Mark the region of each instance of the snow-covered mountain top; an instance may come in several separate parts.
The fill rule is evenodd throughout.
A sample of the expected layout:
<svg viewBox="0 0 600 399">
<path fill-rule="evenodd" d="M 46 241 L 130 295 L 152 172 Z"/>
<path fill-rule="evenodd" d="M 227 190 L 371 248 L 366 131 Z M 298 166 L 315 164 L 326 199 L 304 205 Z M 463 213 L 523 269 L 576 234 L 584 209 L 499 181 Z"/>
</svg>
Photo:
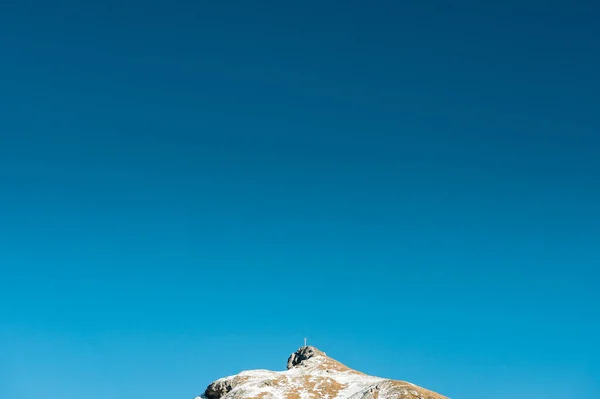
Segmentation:
<svg viewBox="0 0 600 399">
<path fill-rule="evenodd" d="M 236 375 L 219 379 L 208 386 L 204 393 L 195 399 L 381 399 L 449 399 L 443 396 L 410 383 L 402 381 L 391 380 L 367 375 L 351 369 L 339 362 L 329 357 L 323 352 L 312 346 L 306 346 L 300 348 L 288 358 L 288 370 L 280 372 L 265 370 L 257 370 L 245 371 Z"/>
</svg>

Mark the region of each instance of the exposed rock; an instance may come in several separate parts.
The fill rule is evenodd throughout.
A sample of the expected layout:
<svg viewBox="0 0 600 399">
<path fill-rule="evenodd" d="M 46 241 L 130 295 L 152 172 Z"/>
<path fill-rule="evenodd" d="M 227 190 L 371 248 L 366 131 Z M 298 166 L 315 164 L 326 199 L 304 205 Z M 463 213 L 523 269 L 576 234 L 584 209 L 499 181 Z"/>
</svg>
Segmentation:
<svg viewBox="0 0 600 399">
<path fill-rule="evenodd" d="M 205 391 L 204 396 L 209 399 L 219 399 L 232 390 L 233 388 L 231 381 L 227 380 L 224 381 L 221 380 L 214 382 L 207 387 Z"/>
<path fill-rule="evenodd" d="M 318 355 L 322 355 L 325 356 L 325 354 L 312 346 L 304 346 L 299 348 L 296 352 L 292 353 L 287 362 L 287 368 L 288 370 L 296 366 L 301 364 L 302 362 L 311 358 Z"/>
</svg>

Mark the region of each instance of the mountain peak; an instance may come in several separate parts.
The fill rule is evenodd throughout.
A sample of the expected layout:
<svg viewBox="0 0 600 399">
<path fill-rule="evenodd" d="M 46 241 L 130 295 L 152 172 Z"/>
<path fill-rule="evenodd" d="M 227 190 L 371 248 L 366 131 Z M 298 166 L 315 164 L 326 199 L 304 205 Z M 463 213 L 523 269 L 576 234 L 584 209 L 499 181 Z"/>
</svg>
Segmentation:
<svg viewBox="0 0 600 399">
<path fill-rule="evenodd" d="M 408 382 L 371 376 L 356 371 L 329 357 L 325 353 L 312 346 L 303 346 L 289 356 L 287 364 L 287 370 L 280 372 L 264 370 L 256 370 L 244 371 L 236 375 L 219 379 L 208 386 L 202 396 L 195 399 L 382 399 L 449 399 L 441 395 Z"/>
</svg>

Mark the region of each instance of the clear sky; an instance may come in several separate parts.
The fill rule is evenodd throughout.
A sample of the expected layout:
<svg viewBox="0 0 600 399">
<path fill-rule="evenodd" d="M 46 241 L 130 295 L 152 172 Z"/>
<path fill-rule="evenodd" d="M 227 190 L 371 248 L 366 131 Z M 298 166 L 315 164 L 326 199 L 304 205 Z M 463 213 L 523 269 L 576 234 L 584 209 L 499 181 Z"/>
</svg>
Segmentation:
<svg viewBox="0 0 600 399">
<path fill-rule="evenodd" d="M 288 356 L 304 339 L 350 366 L 372 374 L 414 382 L 457 399 L 600 397 L 600 271 L 600 7 L 598 2 L 485 2 L 315 1 L 6 1 L 0 7 L 0 398 L 121 399 L 191 399 L 216 378 L 253 368 L 283 369 Z"/>
</svg>

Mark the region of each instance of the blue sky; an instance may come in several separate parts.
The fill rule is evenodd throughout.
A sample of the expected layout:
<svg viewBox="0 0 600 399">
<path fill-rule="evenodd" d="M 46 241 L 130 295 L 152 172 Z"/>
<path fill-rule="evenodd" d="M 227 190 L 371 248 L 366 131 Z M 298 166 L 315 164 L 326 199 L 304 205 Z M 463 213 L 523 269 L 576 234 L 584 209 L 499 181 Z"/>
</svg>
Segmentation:
<svg viewBox="0 0 600 399">
<path fill-rule="evenodd" d="M 51 398 L 192 398 L 217 378 L 251 368 L 283 369 L 288 356 L 304 338 L 337 359 L 370 374 L 408 380 L 457 399 L 521 397 L 595 397 L 600 393 L 598 282 L 600 258 L 600 100 L 599 3 L 540 3 L 508 1 L 493 6 L 461 2 L 398 2 L 264 1 L 248 2 L 110 1 L 101 2 L 3 2 L 0 12 L 0 397 L 12 399 Z"/>
</svg>

